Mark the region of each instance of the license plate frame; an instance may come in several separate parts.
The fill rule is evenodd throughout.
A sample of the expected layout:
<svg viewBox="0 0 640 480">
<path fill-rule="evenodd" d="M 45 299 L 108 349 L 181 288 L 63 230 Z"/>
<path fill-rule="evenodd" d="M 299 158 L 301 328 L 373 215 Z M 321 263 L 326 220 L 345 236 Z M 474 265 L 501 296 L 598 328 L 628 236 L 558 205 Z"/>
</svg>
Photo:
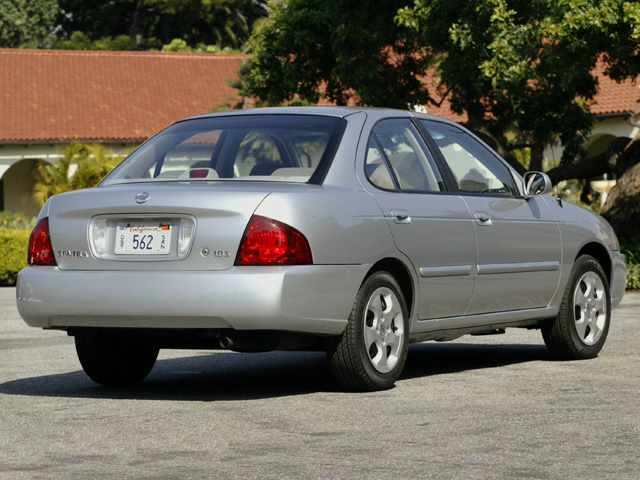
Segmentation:
<svg viewBox="0 0 640 480">
<path fill-rule="evenodd" d="M 119 222 L 116 226 L 116 236 L 114 244 L 114 254 L 119 255 L 169 255 L 171 251 L 172 241 L 172 227 L 171 223 L 165 222 Z"/>
</svg>

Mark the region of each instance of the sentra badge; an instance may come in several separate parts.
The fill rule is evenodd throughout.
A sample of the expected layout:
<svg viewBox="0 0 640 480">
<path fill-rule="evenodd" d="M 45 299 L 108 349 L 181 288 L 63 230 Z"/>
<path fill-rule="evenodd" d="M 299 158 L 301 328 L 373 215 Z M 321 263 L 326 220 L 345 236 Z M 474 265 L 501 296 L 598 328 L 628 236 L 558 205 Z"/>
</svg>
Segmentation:
<svg viewBox="0 0 640 480">
<path fill-rule="evenodd" d="M 58 250 L 57 253 L 59 257 L 63 257 L 82 258 L 88 258 L 88 252 L 84 251 L 61 250 L 60 250 Z"/>
</svg>

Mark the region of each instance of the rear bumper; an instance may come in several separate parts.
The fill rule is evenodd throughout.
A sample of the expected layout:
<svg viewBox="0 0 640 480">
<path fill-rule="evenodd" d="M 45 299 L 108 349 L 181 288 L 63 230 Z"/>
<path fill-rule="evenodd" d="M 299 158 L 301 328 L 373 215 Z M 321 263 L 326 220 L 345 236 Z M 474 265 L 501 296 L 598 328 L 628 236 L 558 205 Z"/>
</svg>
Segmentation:
<svg viewBox="0 0 640 480">
<path fill-rule="evenodd" d="M 330 266 L 313 265 L 277 267 L 236 267 L 226 271 L 206 272 L 75 271 L 61 270 L 57 267 L 27 267 L 19 273 L 16 292 L 18 311 L 29 326 L 45 328 L 87 327 L 140 328 L 231 328 L 239 330 L 277 330 L 315 334 L 337 335 L 343 331 L 362 280 L 370 266 Z"/>
</svg>

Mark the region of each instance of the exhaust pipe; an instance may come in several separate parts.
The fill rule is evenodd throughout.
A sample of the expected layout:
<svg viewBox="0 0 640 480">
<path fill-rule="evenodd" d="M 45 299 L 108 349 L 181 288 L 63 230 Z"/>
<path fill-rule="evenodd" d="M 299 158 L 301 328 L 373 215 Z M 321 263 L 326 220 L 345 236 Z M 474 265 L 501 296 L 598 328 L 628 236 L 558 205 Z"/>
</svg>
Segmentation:
<svg viewBox="0 0 640 480">
<path fill-rule="evenodd" d="M 248 332 L 232 331 L 226 330 L 218 339 L 218 344 L 220 348 L 237 352 L 246 353 L 254 353 L 267 352 L 277 350 L 304 350 L 313 347 L 317 341 L 316 337 L 305 335 L 284 333 L 275 331 L 254 331 Z"/>
<path fill-rule="evenodd" d="M 221 348 L 237 352 L 248 353 L 256 353 L 272 351 L 276 349 L 280 341 L 280 335 L 272 332 L 267 332 L 258 334 L 249 334 L 237 333 L 233 335 L 221 336 L 218 342 Z"/>
</svg>

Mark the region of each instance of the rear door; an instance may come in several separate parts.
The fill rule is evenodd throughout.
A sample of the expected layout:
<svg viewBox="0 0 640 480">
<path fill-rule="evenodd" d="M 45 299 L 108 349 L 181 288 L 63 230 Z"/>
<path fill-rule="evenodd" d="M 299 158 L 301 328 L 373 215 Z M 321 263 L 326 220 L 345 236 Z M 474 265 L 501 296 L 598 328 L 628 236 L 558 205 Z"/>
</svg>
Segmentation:
<svg viewBox="0 0 640 480">
<path fill-rule="evenodd" d="M 381 208 L 392 232 L 397 248 L 407 256 L 413 264 L 419 280 L 419 305 L 418 318 L 422 320 L 463 315 L 469 304 L 473 292 L 476 260 L 476 240 L 473 222 L 463 199 L 454 193 L 446 192 L 444 182 L 436 164 L 417 129 L 408 118 L 382 120 L 375 125 L 367 140 L 365 167 L 368 186 Z"/>
<path fill-rule="evenodd" d="M 466 313 L 469 315 L 546 307 L 557 289 L 561 259 L 561 239 L 558 225 L 546 202 L 541 198 L 524 199 L 519 193 L 508 167 L 490 151 L 466 132 L 454 126 L 440 122 L 423 120 L 422 124 L 426 127 L 436 144 L 452 174 L 460 195 L 471 213 L 476 228 L 478 253 L 477 276 L 474 294 Z"/>
</svg>

